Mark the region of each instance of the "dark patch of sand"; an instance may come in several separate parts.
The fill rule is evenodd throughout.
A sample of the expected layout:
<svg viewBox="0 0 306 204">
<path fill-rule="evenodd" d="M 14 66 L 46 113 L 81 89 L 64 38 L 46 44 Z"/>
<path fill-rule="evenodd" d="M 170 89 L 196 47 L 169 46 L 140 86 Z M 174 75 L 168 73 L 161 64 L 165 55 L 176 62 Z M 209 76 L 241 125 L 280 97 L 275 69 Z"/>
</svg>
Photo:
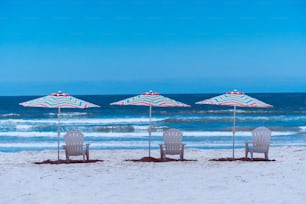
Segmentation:
<svg viewBox="0 0 306 204">
<path fill-rule="evenodd" d="M 256 162 L 261 161 L 266 162 L 277 161 L 273 159 L 274 160 L 266 160 L 263 158 L 253 158 L 253 161 L 251 158 L 247 158 L 244 157 L 240 158 L 225 158 L 211 159 L 208 161 L 243 161 Z"/>
<path fill-rule="evenodd" d="M 46 161 L 38 162 L 34 162 L 34 164 L 68 164 L 83 163 L 88 163 L 103 162 L 103 160 L 69 160 L 69 162 L 65 160 L 44 160 Z"/>
<path fill-rule="evenodd" d="M 192 160 L 182 159 L 184 160 L 176 159 L 168 158 L 164 159 L 164 160 L 160 158 L 148 157 L 144 157 L 140 159 L 129 159 L 124 161 L 140 162 L 170 162 L 179 161 L 183 162 L 188 161 L 198 161 L 196 160 Z"/>
</svg>

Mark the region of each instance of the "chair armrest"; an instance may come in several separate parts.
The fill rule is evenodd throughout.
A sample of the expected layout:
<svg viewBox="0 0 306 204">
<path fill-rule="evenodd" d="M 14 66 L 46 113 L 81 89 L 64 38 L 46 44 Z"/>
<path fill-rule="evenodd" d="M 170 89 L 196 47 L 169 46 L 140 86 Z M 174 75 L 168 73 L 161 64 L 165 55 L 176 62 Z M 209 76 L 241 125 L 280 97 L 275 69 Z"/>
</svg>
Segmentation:
<svg viewBox="0 0 306 204">
<path fill-rule="evenodd" d="M 245 146 L 253 145 L 253 142 L 246 141 L 245 144 Z"/>
<path fill-rule="evenodd" d="M 252 142 L 246 141 L 245 144 L 245 148 L 248 149 L 249 148 L 249 144 L 253 143 Z"/>
<path fill-rule="evenodd" d="M 246 141 L 245 144 L 245 146 L 253 145 L 253 142 Z"/>
</svg>

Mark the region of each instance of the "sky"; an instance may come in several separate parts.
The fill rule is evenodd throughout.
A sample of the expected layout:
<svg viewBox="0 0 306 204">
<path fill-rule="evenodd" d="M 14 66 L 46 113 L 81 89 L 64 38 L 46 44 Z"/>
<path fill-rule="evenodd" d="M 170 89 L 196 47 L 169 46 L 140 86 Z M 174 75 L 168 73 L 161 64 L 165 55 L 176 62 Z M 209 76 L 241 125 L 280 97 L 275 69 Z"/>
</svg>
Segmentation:
<svg viewBox="0 0 306 204">
<path fill-rule="evenodd" d="M 45 95 L 59 90 L 73 94 L 135 94 L 151 90 L 163 93 L 221 93 L 236 89 L 248 93 L 257 92 L 306 92 L 306 0 L 256 0 L 252 1 L 236 0 L 99 0 L 2 0 L 0 4 L 0 95 Z"/>
</svg>

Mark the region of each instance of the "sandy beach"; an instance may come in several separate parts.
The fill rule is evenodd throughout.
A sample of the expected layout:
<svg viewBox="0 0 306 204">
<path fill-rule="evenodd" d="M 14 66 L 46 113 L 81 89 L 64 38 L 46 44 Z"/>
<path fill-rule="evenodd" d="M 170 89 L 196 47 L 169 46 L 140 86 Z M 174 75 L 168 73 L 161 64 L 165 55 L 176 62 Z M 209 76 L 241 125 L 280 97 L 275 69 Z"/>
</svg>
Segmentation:
<svg viewBox="0 0 306 204">
<path fill-rule="evenodd" d="M 62 164 L 58 165 L 46 164 L 39 165 L 33 163 L 49 159 L 56 160 L 57 156 L 57 151 L 6 153 L 1 153 L 0 162 L 0 174 L 1 184 L 0 189 L 1 203 L 17 204 L 22 203 L 40 204 L 45 203 L 69 204 L 84 203 L 105 203 L 109 204 L 116 203 L 176 203 L 180 204 L 191 203 L 287 203 L 294 204 L 306 202 L 305 182 L 306 163 L 305 159 L 306 147 L 272 147 L 268 156 L 276 161 L 262 162 L 234 161 L 230 162 L 208 161 L 213 159 L 231 156 L 231 150 L 209 150 L 185 149 L 185 159 L 194 159 L 198 161 L 151 163 L 124 161 L 128 159 L 138 159 L 147 155 L 147 151 L 137 150 L 91 151 L 91 159 L 103 159 L 103 162 L 80 164 Z M 237 149 L 235 157 L 243 157 L 244 149 Z M 153 150 L 151 154 L 155 157 L 159 157 L 157 150 Z M 64 159 L 64 153 L 61 151 L 61 158 Z M 259 153 L 256 157 L 263 157 Z"/>
</svg>

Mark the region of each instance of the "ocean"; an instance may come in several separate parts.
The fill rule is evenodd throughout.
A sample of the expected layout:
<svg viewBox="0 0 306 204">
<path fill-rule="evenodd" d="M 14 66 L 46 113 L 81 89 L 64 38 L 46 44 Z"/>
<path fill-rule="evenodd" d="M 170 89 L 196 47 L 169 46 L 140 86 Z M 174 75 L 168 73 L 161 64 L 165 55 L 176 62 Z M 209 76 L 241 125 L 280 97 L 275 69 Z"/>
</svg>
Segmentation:
<svg viewBox="0 0 306 204">
<path fill-rule="evenodd" d="M 78 98 L 100 105 L 102 108 L 76 109 L 61 109 L 61 146 L 63 143 L 63 134 L 72 129 L 77 129 L 84 133 L 86 143 L 90 143 L 90 149 L 102 150 L 125 149 L 148 149 L 149 107 L 141 106 L 110 106 L 111 103 L 134 95 L 77 95 Z M 168 108 L 152 107 L 152 120 L 153 132 L 151 138 L 151 150 L 157 150 L 162 142 L 162 133 L 165 129 L 172 128 L 180 129 L 183 133 L 183 141 L 187 148 L 208 149 L 232 149 L 233 108 L 225 106 L 203 105 L 198 105 L 194 103 L 220 94 L 164 94 L 166 96 L 190 105 L 190 108 Z M 306 146 L 306 93 L 254 93 L 249 95 L 272 105 L 274 108 L 245 108 L 237 107 L 235 148 L 244 148 L 244 141 L 251 141 L 251 130 L 259 126 L 265 126 L 272 129 L 271 146 Z M 49 150 L 57 150 L 57 109 L 39 108 L 31 108 L 20 106 L 19 103 L 36 98 L 39 96 L 1 96 L 0 101 L 0 152 L 36 151 Z"/>
</svg>

